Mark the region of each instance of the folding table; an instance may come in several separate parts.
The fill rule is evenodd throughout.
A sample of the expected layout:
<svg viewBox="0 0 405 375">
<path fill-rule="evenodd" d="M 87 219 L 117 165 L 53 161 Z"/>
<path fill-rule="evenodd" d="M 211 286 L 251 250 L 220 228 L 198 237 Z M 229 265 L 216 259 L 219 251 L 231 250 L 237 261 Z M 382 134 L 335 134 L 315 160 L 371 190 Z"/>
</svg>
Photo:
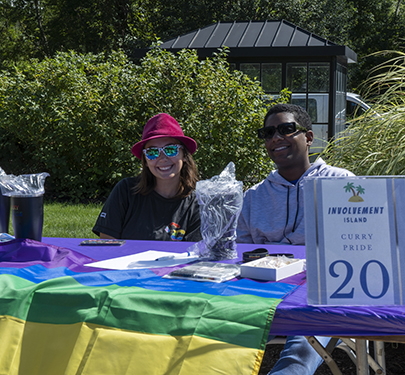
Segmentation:
<svg viewBox="0 0 405 375">
<path fill-rule="evenodd" d="M 306 300 L 306 289 L 305 272 L 276 283 L 253 280 L 247 280 L 233 291 L 232 281 L 224 283 L 219 288 L 226 289 L 227 295 L 240 295 L 241 286 L 246 289 L 244 293 L 248 299 L 251 294 L 264 295 L 266 290 L 286 286 L 288 292 L 280 291 L 283 298 L 277 305 L 271 324 L 269 334 L 280 336 L 300 335 L 307 336 L 311 343 L 316 347 L 316 343 L 311 341 L 313 336 L 328 336 L 346 339 L 354 337 L 357 341 L 357 360 L 358 374 L 367 374 L 368 368 L 364 340 L 401 342 L 405 342 L 405 306 L 308 306 Z M 173 252 L 183 252 L 192 244 L 184 242 L 136 241 L 128 241 L 122 246 L 79 246 L 83 239 L 65 238 L 42 238 L 42 244 L 48 244 L 58 249 L 68 249 L 94 260 L 103 260 L 127 255 L 152 249 Z M 231 263 L 241 263 L 243 252 L 252 250 L 259 247 L 264 247 L 271 253 L 293 253 L 296 258 L 305 258 L 305 246 L 288 246 L 237 244 L 238 259 L 225 261 Z M 41 283 L 41 298 L 45 293 L 45 299 L 48 285 L 52 285 L 52 281 Z M 248 373 L 257 373 L 261 360 L 259 355 L 257 362 Z M 110 273 L 100 273 L 98 282 L 103 283 Z M 4 262 L 6 254 L 1 252 L 5 244 L 0 244 L 0 261 Z M 90 295 L 82 300 L 78 300 L 77 311 L 81 309 L 80 303 L 87 303 Z M 0 294 L 0 309 L 6 298 L 4 290 Z M 217 323 L 226 326 L 226 312 Z M 9 259 L 6 261 L 23 262 L 27 259 Z M 67 288 L 67 300 L 74 301 L 74 295 L 69 295 Z M 30 277 L 37 278 L 35 266 Z M 64 252 L 59 250 L 58 257 L 63 257 Z M 172 285 L 168 283 L 166 287 L 169 291 Z M 0 262 L 0 269 L 7 273 Z M 35 259 L 35 251 L 31 257 Z M 165 269 L 161 274 L 168 273 Z"/>
</svg>

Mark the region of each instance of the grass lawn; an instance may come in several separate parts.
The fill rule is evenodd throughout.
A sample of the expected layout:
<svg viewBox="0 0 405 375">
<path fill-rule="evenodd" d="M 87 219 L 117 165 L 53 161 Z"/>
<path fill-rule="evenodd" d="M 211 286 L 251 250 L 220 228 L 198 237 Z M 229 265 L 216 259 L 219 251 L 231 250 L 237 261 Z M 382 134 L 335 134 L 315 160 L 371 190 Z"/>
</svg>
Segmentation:
<svg viewBox="0 0 405 375">
<path fill-rule="evenodd" d="M 57 237 L 80 238 L 99 238 L 91 231 L 102 208 L 102 204 L 77 204 L 55 203 L 44 203 L 44 216 L 43 237 Z M 13 235 L 12 221 L 10 216 L 9 232 Z"/>
</svg>

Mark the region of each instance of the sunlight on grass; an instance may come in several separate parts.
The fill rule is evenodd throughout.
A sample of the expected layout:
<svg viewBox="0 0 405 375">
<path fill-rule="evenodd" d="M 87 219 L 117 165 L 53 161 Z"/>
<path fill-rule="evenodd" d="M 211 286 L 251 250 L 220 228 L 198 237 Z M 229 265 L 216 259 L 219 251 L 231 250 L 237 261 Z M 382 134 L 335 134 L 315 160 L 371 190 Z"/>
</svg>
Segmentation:
<svg viewBox="0 0 405 375">
<path fill-rule="evenodd" d="M 44 216 L 43 237 L 55 237 L 78 238 L 97 238 L 97 236 L 91 231 L 100 212 L 103 204 L 76 204 L 54 203 L 44 203 Z M 10 217 L 10 224 L 9 228 L 10 234 L 13 234 L 12 222 Z"/>
<path fill-rule="evenodd" d="M 91 231 L 101 210 L 102 206 L 101 204 L 87 204 L 89 205 L 78 204 L 46 203 L 44 203 L 44 218 L 43 237 L 57 237 L 80 238 L 97 238 L 97 236 Z"/>
</svg>

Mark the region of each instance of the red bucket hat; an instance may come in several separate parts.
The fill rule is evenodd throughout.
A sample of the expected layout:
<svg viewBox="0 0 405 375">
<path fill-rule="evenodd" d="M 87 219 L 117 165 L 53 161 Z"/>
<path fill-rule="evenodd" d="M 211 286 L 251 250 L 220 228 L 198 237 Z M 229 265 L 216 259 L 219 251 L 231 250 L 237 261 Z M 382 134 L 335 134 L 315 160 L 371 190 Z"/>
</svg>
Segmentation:
<svg viewBox="0 0 405 375">
<path fill-rule="evenodd" d="M 189 137 L 184 136 L 184 134 L 180 126 L 176 120 L 171 116 L 166 113 L 161 113 L 156 115 L 149 119 L 144 128 L 141 141 L 136 143 L 132 148 L 131 151 L 137 158 L 142 159 L 142 151 L 145 143 L 153 139 L 166 137 L 170 137 L 175 138 L 182 142 L 191 154 L 195 152 L 197 148 L 197 144 L 195 140 Z"/>
</svg>

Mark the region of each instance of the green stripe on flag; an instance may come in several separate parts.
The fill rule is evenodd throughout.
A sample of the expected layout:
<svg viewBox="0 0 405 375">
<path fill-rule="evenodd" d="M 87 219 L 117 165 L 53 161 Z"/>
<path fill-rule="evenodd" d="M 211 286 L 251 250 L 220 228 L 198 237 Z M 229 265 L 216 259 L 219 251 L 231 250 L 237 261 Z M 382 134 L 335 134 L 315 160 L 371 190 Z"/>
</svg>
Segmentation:
<svg viewBox="0 0 405 375">
<path fill-rule="evenodd" d="M 194 335 L 252 348 L 262 348 L 263 335 L 267 336 L 276 307 L 281 300 L 250 295 L 224 296 L 215 295 L 157 291 L 136 287 L 123 287 L 116 285 L 101 287 L 89 287 L 78 283 L 73 277 L 63 277 L 36 284 L 12 275 L 0 275 L 0 287 L 3 291 L 0 297 L 0 315 L 9 315 L 30 322 L 57 324 L 71 324 L 79 322 L 87 322 L 122 329 L 155 334 L 175 336 Z"/>
</svg>

